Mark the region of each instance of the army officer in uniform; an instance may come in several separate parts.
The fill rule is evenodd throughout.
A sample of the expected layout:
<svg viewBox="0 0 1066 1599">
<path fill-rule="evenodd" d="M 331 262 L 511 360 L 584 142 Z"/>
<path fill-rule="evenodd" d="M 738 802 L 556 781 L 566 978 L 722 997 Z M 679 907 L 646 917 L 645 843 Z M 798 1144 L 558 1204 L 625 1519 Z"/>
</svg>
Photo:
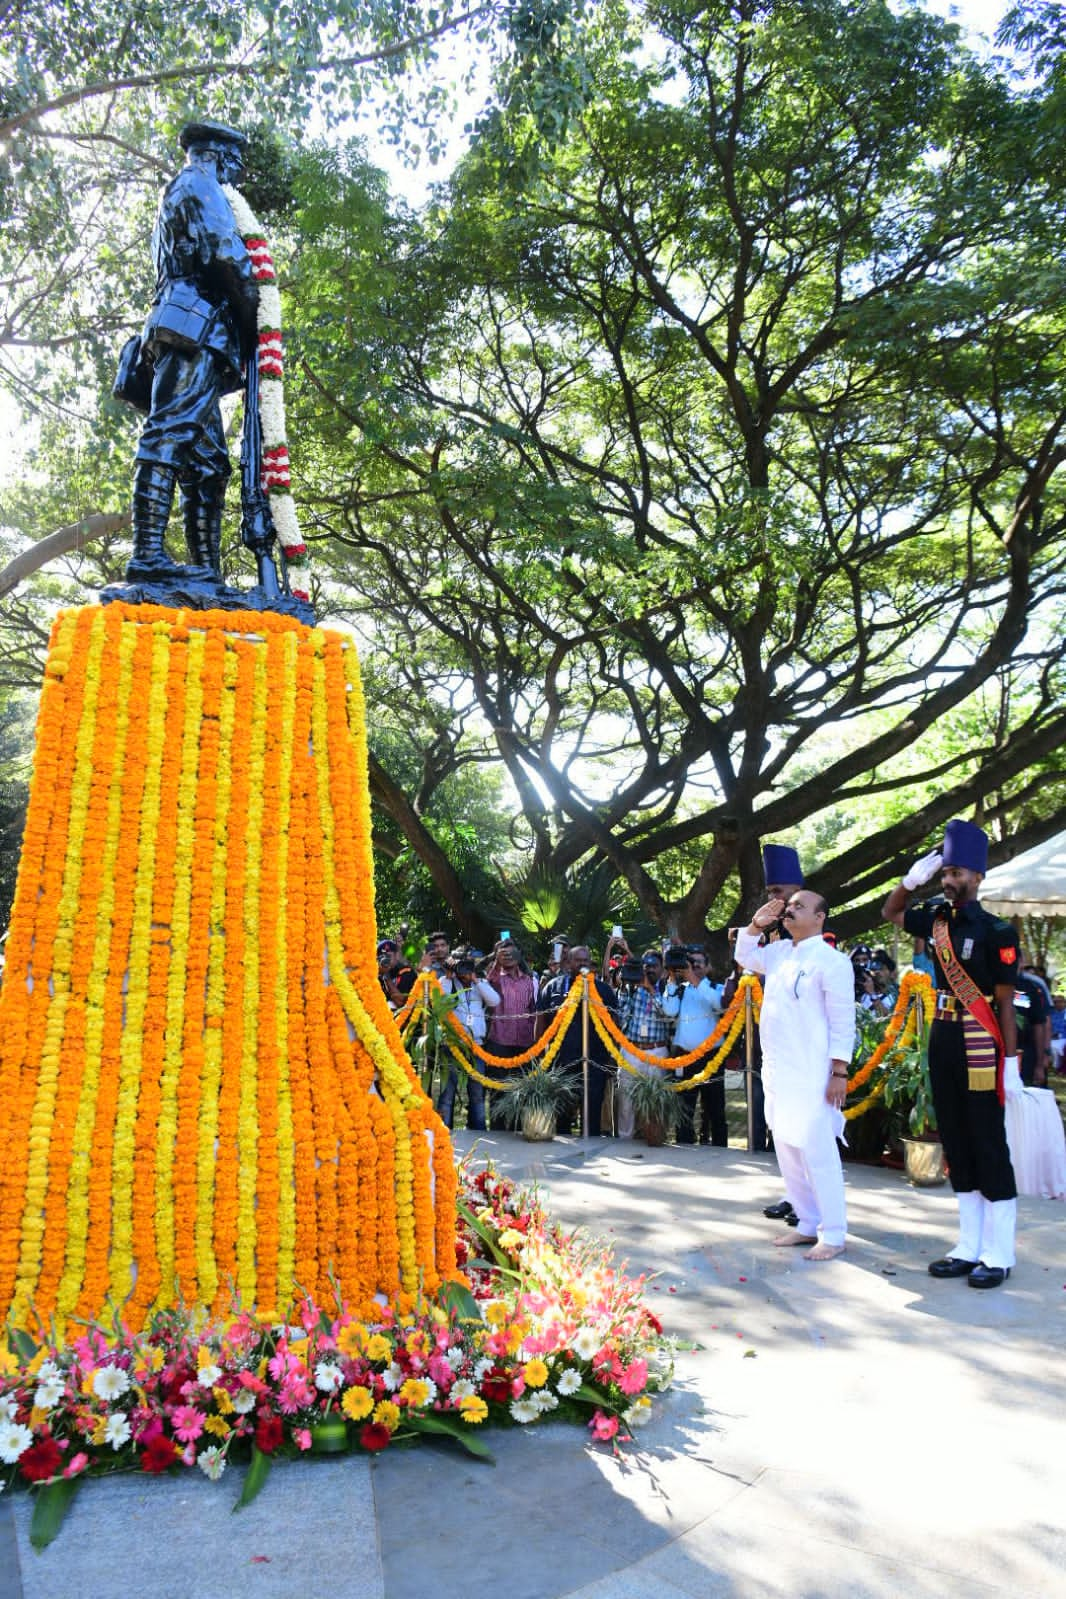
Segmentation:
<svg viewBox="0 0 1066 1599">
<path fill-rule="evenodd" d="M 987 864 L 988 836 L 975 824 L 956 819 L 947 824 L 942 852 L 934 852 L 917 862 L 885 901 L 882 915 L 914 937 L 926 939 L 935 963 L 936 1013 L 929 1039 L 930 1078 L 938 1126 L 959 1208 L 960 1237 L 947 1256 L 929 1263 L 929 1273 L 937 1278 L 966 1277 L 971 1288 L 998 1288 L 1009 1275 L 1015 1259 L 1016 1187 L 1005 1130 L 1004 1097 L 1021 1094 L 1013 1003 L 1018 964 L 1018 941 L 1011 924 L 983 910 L 977 895 Z M 943 900 L 907 908 L 909 895 L 940 870 Z"/>
</svg>

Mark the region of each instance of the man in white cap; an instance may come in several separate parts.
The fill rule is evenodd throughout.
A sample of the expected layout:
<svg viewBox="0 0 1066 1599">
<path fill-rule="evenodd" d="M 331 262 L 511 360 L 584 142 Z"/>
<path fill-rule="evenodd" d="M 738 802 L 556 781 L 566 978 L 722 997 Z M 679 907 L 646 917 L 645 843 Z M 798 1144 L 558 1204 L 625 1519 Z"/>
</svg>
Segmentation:
<svg viewBox="0 0 1066 1599">
<path fill-rule="evenodd" d="M 1008 1278 L 1015 1259 L 1016 1186 L 1005 1132 L 1004 1099 L 1022 1093 L 1013 1004 L 1019 961 L 1017 936 L 1011 924 L 984 911 L 978 901 L 979 887 L 987 867 L 988 838 L 981 828 L 962 819 L 948 822 L 942 848 L 919 859 L 885 901 L 882 915 L 914 936 L 926 939 L 934 956 L 937 1006 L 929 1037 L 929 1066 L 934 1108 L 960 1216 L 959 1239 L 946 1256 L 931 1262 L 927 1270 L 936 1278 L 966 1277 L 971 1288 L 997 1288 Z M 910 895 L 940 871 L 944 900 L 906 908 Z"/>
<path fill-rule="evenodd" d="M 797 889 L 786 902 L 772 898 L 737 936 L 736 959 L 749 971 L 764 974 L 764 993 L 760 1020 L 766 1112 L 786 1190 L 798 1216 L 798 1227 L 774 1240 L 778 1246 L 810 1244 L 806 1259 L 827 1261 L 843 1253 L 847 1234 L 843 1175 L 837 1141 L 844 1131 L 843 1112 L 855 1034 L 854 979 L 850 960 L 825 942 L 822 935 L 828 909 L 825 900 L 811 889 Z M 762 937 L 780 918 L 790 937 L 764 945 Z"/>
</svg>

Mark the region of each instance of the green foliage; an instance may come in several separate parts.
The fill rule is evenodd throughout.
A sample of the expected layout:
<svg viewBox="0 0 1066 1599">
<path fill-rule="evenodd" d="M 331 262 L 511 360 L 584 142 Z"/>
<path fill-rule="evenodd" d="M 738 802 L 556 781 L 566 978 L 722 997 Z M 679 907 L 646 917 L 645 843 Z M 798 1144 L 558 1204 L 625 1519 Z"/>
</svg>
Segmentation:
<svg viewBox="0 0 1066 1599">
<path fill-rule="evenodd" d="M 937 1127 L 929 1073 L 928 1050 L 928 1031 L 923 1029 L 924 1036 L 921 1043 L 893 1050 L 887 1058 L 883 1072 L 885 1105 L 903 1119 L 904 1135 L 918 1138 L 937 1134 Z"/>
<path fill-rule="evenodd" d="M 573 1111 L 580 1101 L 581 1086 L 580 1077 L 572 1072 L 554 1068 L 547 1070 L 533 1070 L 517 1074 L 511 1073 L 500 1097 L 500 1115 L 506 1126 L 518 1128 L 526 1116 L 549 1116 L 557 1119 Z"/>
<path fill-rule="evenodd" d="M 659 926 L 697 935 L 710 913 L 724 921 L 759 888 L 757 835 L 808 838 L 825 861 L 816 884 L 868 924 L 871 898 L 947 816 L 982 802 L 994 833 L 1049 824 L 1056 785 L 1032 786 L 1034 766 L 1062 747 L 1061 640 L 1052 623 L 1062 552 L 1062 495 L 1045 467 L 1057 460 L 1061 358 L 1060 202 L 1024 150 L 1033 109 L 936 18 L 821 0 L 809 5 L 643 7 L 643 28 L 605 7 L 582 37 L 594 92 L 577 121 L 529 163 L 530 121 L 517 111 L 487 118 L 450 191 L 420 218 L 387 220 L 347 202 L 315 238 L 313 318 L 301 327 L 318 394 L 308 393 L 307 430 L 329 440 L 318 490 L 305 478 L 334 555 L 339 604 L 375 620 L 374 645 L 386 659 L 414 649 L 421 667 L 410 708 L 431 723 L 445 684 L 464 683 L 475 706 L 451 747 L 474 761 L 502 760 L 517 794 L 533 870 L 556 879 L 579 863 L 604 863 Z M 362 307 L 354 352 L 329 332 Z"/>
</svg>

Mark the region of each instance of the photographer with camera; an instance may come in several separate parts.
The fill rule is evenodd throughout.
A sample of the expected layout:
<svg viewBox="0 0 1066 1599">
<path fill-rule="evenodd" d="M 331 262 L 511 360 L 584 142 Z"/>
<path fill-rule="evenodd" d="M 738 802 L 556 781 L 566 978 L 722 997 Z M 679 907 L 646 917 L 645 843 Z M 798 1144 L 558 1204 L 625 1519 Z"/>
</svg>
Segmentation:
<svg viewBox="0 0 1066 1599">
<path fill-rule="evenodd" d="M 666 1058 L 669 1051 L 670 1023 L 664 1011 L 659 986 L 662 962 L 659 952 L 650 948 L 640 960 L 634 958 L 628 952 L 619 970 L 618 995 L 619 1025 L 628 1039 L 646 1053 Z M 629 1073 L 623 1070 L 619 1075 L 616 1087 L 616 1128 L 619 1138 L 633 1138 L 635 1131 L 635 1121 L 629 1090 Z M 623 1050 L 628 1061 L 639 1071 L 652 1071 L 637 1057 Z"/>
<path fill-rule="evenodd" d="M 390 1005 L 395 1009 L 401 1008 L 407 1000 L 415 981 L 415 972 L 404 960 L 399 943 L 391 938 L 383 938 L 378 942 L 377 949 L 379 983 Z"/>
<path fill-rule="evenodd" d="M 564 969 L 541 989 L 537 1003 L 537 1037 L 544 1032 L 554 1015 L 563 1005 L 575 980 L 583 973 L 592 975 L 592 958 L 587 945 L 575 945 L 568 952 Z M 588 1126 L 581 1125 L 585 1137 L 600 1136 L 605 1085 L 612 1068 L 608 1054 L 595 1028 L 590 1026 L 588 1038 Z M 579 1006 L 570 1021 L 553 1070 L 581 1074 L 584 1057 L 581 1014 Z M 600 979 L 592 977 L 599 999 L 612 1016 L 617 1016 L 618 1006 L 614 991 Z M 572 1117 L 560 1117 L 556 1130 L 567 1134 L 572 1124 Z"/>
<path fill-rule="evenodd" d="M 478 977 L 474 957 L 464 953 L 453 961 L 454 989 L 457 999 L 453 1015 L 466 1034 L 478 1045 L 484 1045 L 488 1026 L 487 1011 L 495 1010 L 501 1002 L 499 993 L 486 979 Z M 483 1085 L 471 1077 L 467 1077 L 467 1130 L 486 1131 L 486 1092 Z M 451 1130 L 460 1069 L 454 1060 L 437 1105 L 438 1112 L 447 1127 Z"/>
<path fill-rule="evenodd" d="M 702 948 L 668 950 L 666 957 L 667 979 L 662 1004 L 663 1013 L 675 1022 L 671 1055 L 688 1055 L 713 1033 L 721 1013 L 721 989 L 711 984 L 707 972 L 707 958 Z M 702 1109 L 699 1144 L 728 1147 L 724 1069 L 720 1070 L 708 1081 L 680 1095 L 680 1118 L 677 1135 L 678 1144 L 696 1143 L 695 1117 L 698 1104 Z M 706 1052 L 699 1060 L 682 1069 L 682 1077 L 689 1080 L 705 1068 Z"/>
</svg>

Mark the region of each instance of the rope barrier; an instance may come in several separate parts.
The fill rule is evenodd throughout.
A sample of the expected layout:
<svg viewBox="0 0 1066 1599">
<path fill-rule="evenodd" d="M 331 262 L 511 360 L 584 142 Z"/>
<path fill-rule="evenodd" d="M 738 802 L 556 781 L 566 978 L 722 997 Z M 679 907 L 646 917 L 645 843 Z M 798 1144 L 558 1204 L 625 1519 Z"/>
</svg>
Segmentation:
<svg viewBox="0 0 1066 1599">
<path fill-rule="evenodd" d="M 676 1093 L 688 1092 L 709 1081 L 729 1059 L 745 1022 L 746 993 L 751 992 L 753 1019 L 758 1020 L 762 985 L 752 973 L 742 976 L 733 997 L 711 1034 L 689 1053 L 674 1057 L 653 1055 L 626 1037 L 601 997 L 592 977 L 580 974 L 539 1039 L 517 1056 L 500 1057 L 479 1045 L 451 1012 L 446 1015 L 443 1041 L 449 1053 L 469 1077 L 490 1089 L 500 1089 L 500 1080 L 482 1075 L 470 1056 L 498 1073 L 533 1065 L 536 1070 L 549 1070 L 560 1052 L 570 1024 L 587 990 L 589 1016 L 606 1050 L 620 1068 L 639 1076 L 643 1065 L 671 1075 L 704 1059 L 703 1069 L 694 1076 L 666 1084 Z M 914 1045 L 920 1025 L 931 1022 L 935 1005 L 935 990 L 928 975 L 912 972 L 904 977 L 883 1037 L 868 1059 L 849 1074 L 848 1095 L 863 1087 L 903 1050 Z M 435 973 L 422 974 L 396 1018 L 408 1037 L 417 1019 L 429 1007 L 432 990 L 444 995 Z M 883 1097 L 883 1083 L 878 1081 L 863 1099 L 843 1112 L 848 1120 L 855 1119 Z M 717 1046 L 714 1055 L 707 1059 L 707 1052 Z"/>
</svg>

